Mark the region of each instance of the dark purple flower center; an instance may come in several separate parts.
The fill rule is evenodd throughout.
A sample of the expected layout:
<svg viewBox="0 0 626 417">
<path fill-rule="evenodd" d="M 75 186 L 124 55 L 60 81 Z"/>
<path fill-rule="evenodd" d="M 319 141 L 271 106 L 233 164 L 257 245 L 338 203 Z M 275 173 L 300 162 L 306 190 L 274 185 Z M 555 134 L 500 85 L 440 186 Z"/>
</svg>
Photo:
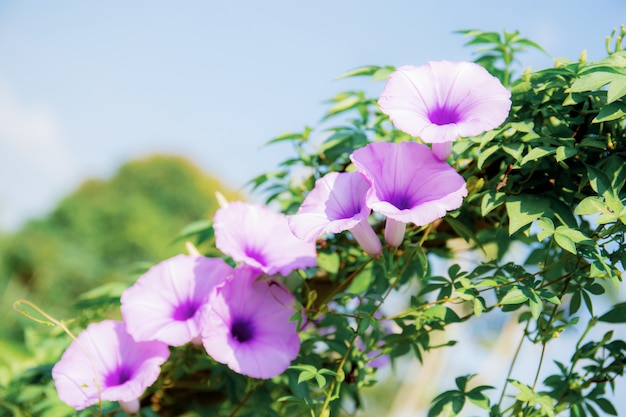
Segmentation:
<svg viewBox="0 0 626 417">
<path fill-rule="evenodd" d="M 451 124 L 457 123 L 461 121 L 461 116 L 456 108 L 450 108 L 443 106 L 445 107 L 438 107 L 434 109 L 430 112 L 428 116 L 431 123 L 438 125 L 442 125 Z"/>
<path fill-rule="evenodd" d="M 265 266 L 267 265 L 267 261 L 265 257 L 265 256 L 260 249 L 247 247 L 245 251 L 246 256 L 255 260 L 261 265 Z"/>
<path fill-rule="evenodd" d="M 197 311 L 199 307 L 199 303 L 194 301 L 190 300 L 185 302 L 184 302 L 179 305 L 175 308 L 172 316 L 174 320 L 179 321 L 185 321 L 193 317 Z"/>
<path fill-rule="evenodd" d="M 231 326 L 231 334 L 234 339 L 241 343 L 247 342 L 253 338 L 255 333 L 253 324 L 250 320 L 242 319 L 235 319 Z"/>
<path fill-rule="evenodd" d="M 109 374 L 105 378 L 104 385 L 107 387 L 112 387 L 121 385 L 125 383 L 131 379 L 133 375 L 132 369 L 122 365 L 117 369 Z"/>
<path fill-rule="evenodd" d="M 393 194 L 386 200 L 391 204 L 400 210 L 409 209 L 414 208 L 414 202 L 411 197 L 404 194 Z"/>
</svg>

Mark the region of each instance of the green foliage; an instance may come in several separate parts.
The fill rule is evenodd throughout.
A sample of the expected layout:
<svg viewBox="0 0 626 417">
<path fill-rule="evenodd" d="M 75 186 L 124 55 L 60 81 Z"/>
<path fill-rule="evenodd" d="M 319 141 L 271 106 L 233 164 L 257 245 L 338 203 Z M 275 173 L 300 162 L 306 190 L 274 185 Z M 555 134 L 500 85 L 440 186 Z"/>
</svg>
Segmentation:
<svg viewBox="0 0 626 417">
<path fill-rule="evenodd" d="M 475 62 L 486 68 L 490 73 L 498 78 L 505 86 L 509 86 L 513 78 L 513 65 L 517 60 L 517 55 L 528 48 L 532 48 L 547 54 L 545 50 L 538 44 L 528 39 L 521 37 L 519 31 L 510 33 L 505 31 L 501 34 L 496 32 L 486 32 L 478 30 L 463 30 L 455 32 L 464 35 L 471 39 L 464 44 L 467 46 L 478 46 Z"/>
<path fill-rule="evenodd" d="M 494 388 L 489 386 L 478 386 L 468 390 L 468 383 L 474 375 L 457 377 L 455 381 L 457 389 L 444 392 L 436 397 L 433 401 L 432 407 L 429 409 L 428 417 L 444 416 L 444 417 L 457 415 L 461 412 L 467 400 L 468 401 L 485 410 L 490 410 L 490 399 L 482 392 Z"/>
<path fill-rule="evenodd" d="M 512 111 L 503 125 L 481 135 L 454 142 L 454 164 L 467 180 L 469 194 L 462 208 L 428 227 L 408 227 L 405 243 L 397 253 L 384 253 L 384 260 L 367 265 L 368 275 L 357 274 L 359 284 L 350 283 L 359 299 L 382 303 L 388 290 L 416 280 L 421 286 L 404 312 L 388 317 L 398 329 L 383 337 L 383 349 L 394 360 L 411 352 L 421 361 L 426 351 L 456 343 L 452 340 L 433 346 L 431 334 L 496 310 L 512 313 L 526 326 L 525 340 L 544 346 L 572 326 L 579 326 L 581 303 L 592 316 L 591 322 L 624 322 L 622 303 L 598 318 L 594 316 L 594 300 L 621 282 L 624 256 L 626 158 L 625 95 L 624 79 L 626 56 L 618 47 L 600 62 L 587 62 L 583 53 L 579 62 L 558 62 L 554 68 L 524 73 L 516 78 L 512 70 L 518 53 L 527 48 L 544 49 L 516 33 L 462 31 L 478 49 L 477 61 L 512 89 Z M 599 342 L 590 342 L 583 356 L 575 352 L 566 378 L 551 376 L 545 379 L 546 392 L 512 379 L 505 386 L 499 401 L 494 402 L 484 395 L 485 386 L 471 392 L 457 379 L 457 390 L 448 391 L 435 398 L 429 415 L 457 415 L 472 397 L 493 415 L 555 415 L 569 409 L 576 415 L 596 415 L 594 406 L 611 415 L 613 407 L 604 392 L 623 371 L 623 342 L 609 333 Z M 309 127 L 303 134 L 289 137 L 300 157 L 281 166 L 281 170 L 254 185 L 267 191 L 271 201 L 279 202 L 285 212 L 294 212 L 316 179 L 328 172 L 351 170 L 349 154 L 370 141 L 397 141 L 415 140 L 394 129 L 377 107 L 375 99 L 355 90 L 334 96 L 325 121 L 342 119 L 337 126 L 325 127 L 326 137 L 318 147 L 309 145 L 316 132 Z M 340 272 L 353 270 L 366 259 L 350 256 L 350 236 L 338 235 L 322 242 L 323 253 L 333 252 L 340 266 L 323 264 L 318 272 L 306 281 L 307 296 L 318 294 L 317 285 L 330 280 L 339 289 L 322 303 L 309 303 L 308 312 L 325 311 L 328 301 L 348 303 L 340 289 L 346 279 L 356 279 Z M 415 249 L 454 260 L 453 239 L 462 238 L 485 259 L 467 272 L 453 264 L 446 276 L 430 276 L 427 265 L 415 257 Z M 345 379 L 340 378 L 323 392 L 325 400 L 314 415 L 338 414 L 338 385 L 345 385 Z M 530 248 L 524 264 L 501 262 L 514 240 Z M 383 78 L 394 68 L 370 66 L 349 71 L 345 76 L 365 76 L 375 80 Z M 343 359 L 327 370 L 348 372 L 352 355 L 349 343 L 331 347 Z M 414 271 L 411 279 L 385 279 L 389 266 L 401 264 Z M 294 166 L 310 168 L 310 175 L 295 188 L 290 180 Z M 356 310 L 357 325 L 376 323 L 376 318 Z M 558 391 L 570 387 L 575 373 L 577 400 Z M 506 388 L 519 390 L 512 403 L 506 403 Z M 591 361 L 596 365 L 584 365 L 586 373 L 577 374 L 581 361 Z M 310 368 L 306 378 L 315 379 L 316 370 Z M 374 230 L 382 231 L 382 222 L 374 221 Z M 537 359 L 537 377 L 543 360 Z"/>
<path fill-rule="evenodd" d="M 448 376 L 456 387 L 434 396 L 428 416 L 458 416 L 469 406 L 491 416 L 579 416 L 618 415 L 610 396 L 626 364 L 626 343 L 610 329 L 598 337 L 602 324 L 619 325 L 626 322 L 624 304 L 611 301 L 620 283 L 625 260 L 626 142 L 626 53 L 621 50 L 621 39 L 605 59 L 587 63 L 584 53 L 577 62 L 561 61 L 551 68 L 515 75 L 511 67 L 524 48 L 543 49 L 516 33 L 498 33 L 475 31 L 462 31 L 479 50 L 477 60 L 511 89 L 512 108 L 508 119 L 495 130 L 454 142 L 452 163 L 467 181 L 468 195 L 461 207 L 427 226 L 408 225 L 403 244 L 396 248 L 386 248 L 376 260 L 362 251 L 348 232 L 318 240 L 318 266 L 285 277 L 304 309 L 305 317 L 294 317 L 302 326 L 300 355 L 283 375 L 264 382 L 243 377 L 212 361 L 202 350 L 192 346 L 171 349 L 173 358 L 164 365 L 161 379 L 143 396 L 141 415 L 336 416 L 358 413 L 364 390 L 375 385 L 381 358 L 395 366 L 408 355 L 426 363 L 430 351 L 466 342 L 451 340 L 446 331 L 453 326 L 481 325 L 488 315 L 502 314 L 521 324 L 520 344 L 536 344 L 543 354 L 523 365 L 535 371 L 534 381 L 521 381 L 511 377 L 517 354 L 499 393 L 489 385 L 474 385 L 480 375 Z M 305 127 L 302 132 L 284 134 L 269 142 L 292 142 L 296 156 L 283 162 L 276 171 L 254 178 L 249 184 L 285 213 L 295 213 L 316 180 L 327 173 L 354 170 L 348 155 L 372 141 L 402 142 L 416 139 L 395 129 L 373 99 L 361 91 L 347 91 L 330 98 L 321 128 Z M 85 215 L 73 220 L 83 207 L 65 201 L 65 215 L 51 215 L 54 224 L 81 226 L 54 234 L 68 237 L 82 229 L 103 238 L 93 243 L 121 263 L 133 261 L 128 254 L 146 256 L 141 251 L 156 243 L 129 239 L 127 250 L 121 251 L 105 235 L 107 229 L 92 229 L 99 219 Z M 550 376 L 542 368 L 546 348 L 570 328 L 583 329 L 575 346 L 560 355 Z M 118 289 L 110 286 L 90 294 L 84 299 L 89 307 L 114 304 Z M 192 223 L 180 236 L 210 243 L 213 235 L 210 222 Z M 366 77 L 382 81 L 394 68 L 370 66 L 349 71 L 344 77 Z M 15 389 L 0 407 L 0 417 L 17 407 Z M 12 269 L 28 279 L 29 263 L 14 261 Z M 430 264 L 437 258 L 448 260 L 447 272 L 434 271 Z M 383 218 L 372 216 L 372 227 L 379 235 L 384 227 Z M 460 263 L 458 253 L 470 251 L 474 263 Z M 521 247 L 522 259 L 508 260 L 511 249 Z M 115 405 L 107 405 L 103 415 L 119 415 Z M 79 246 L 64 243 L 58 250 L 80 250 Z M 127 188 L 117 198 L 125 199 L 133 193 Z M 176 207 L 170 195 L 164 207 Z M 30 383 L 18 378 L 17 384 L 24 388 Z M 125 216 L 138 215 L 131 206 Z M 607 310 L 598 300 L 613 303 Z M 107 204 L 108 198 L 99 198 L 98 205 Z M 157 181 L 148 175 L 146 185 Z"/>
<path fill-rule="evenodd" d="M 104 309 L 119 303 L 119 295 L 131 282 L 129 274 L 134 266 L 142 263 L 150 265 L 184 250 L 184 241 L 172 242 L 173 238 L 191 221 L 210 217 L 217 208 L 214 192 L 220 191 L 232 199 L 240 198 L 183 158 L 167 156 L 153 156 L 131 162 L 121 167 L 111 180 L 88 180 L 76 192 L 62 200 L 52 212 L 42 219 L 30 221 L 17 233 L 4 237 L 0 242 L 0 314 L 3 318 L 0 334 L 1 342 L 12 346 L 22 340 L 21 328 L 29 324 L 10 308 L 18 298 L 27 298 L 61 317 L 69 317 L 77 312 L 69 308 L 77 301 L 76 309 Z M 80 295 L 89 289 L 109 283 L 99 294 Z M 10 358 L 0 369 L 0 374 L 14 367 Z"/>
</svg>

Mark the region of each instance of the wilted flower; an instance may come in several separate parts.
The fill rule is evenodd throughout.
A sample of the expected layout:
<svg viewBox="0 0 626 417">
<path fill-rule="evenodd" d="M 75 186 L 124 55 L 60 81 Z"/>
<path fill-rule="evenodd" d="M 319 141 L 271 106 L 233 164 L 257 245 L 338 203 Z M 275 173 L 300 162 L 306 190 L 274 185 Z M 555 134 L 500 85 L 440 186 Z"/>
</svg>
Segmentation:
<svg viewBox="0 0 626 417">
<path fill-rule="evenodd" d="M 52 368 L 52 375 L 60 399 L 76 409 L 80 410 L 96 403 L 100 400 L 119 401 L 126 412 L 135 413 L 139 408 L 139 398 L 147 388 L 156 381 L 160 373 L 160 367 L 169 357 L 168 345 L 157 341 L 147 342 L 137 342 L 127 333 L 123 323 L 111 320 L 106 320 L 102 322 L 89 325 L 66 350 L 59 362 Z"/>
<path fill-rule="evenodd" d="M 290 229 L 285 215 L 275 212 L 264 206 L 241 202 L 231 202 L 225 207 L 220 208 L 215 215 L 214 222 L 216 245 L 222 252 L 230 256 L 236 261 L 261 270 L 268 275 L 279 273 L 285 276 L 295 269 L 311 267 L 316 265 L 316 251 L 314 242 L 307 242 L 297 238 Z"/>
<path fill-rule="evenodd" d="M 173 346 L 180 346 L 191 341 L 199 342 L 201 320 L 197 311 L 206 303 L 213 288 L 227 278 L 233 269 L 221 259 L 195 256 L 178 255 L 154 266 L 138 279 L 136 283 L 121 295 L 121 311 L 129 333 L 138 341 L 158 340 Z"/>
<path fill-rule="evenodd" d="M 295 298 L 280 282 L 273 280 L 266 281 L 258 279 L 260 272 L 252 268 L 235 268 L 233 278 L 216 287 L 211 297 L 210 303 L 203 314 L 206 319 L 202 335 L 202 342 L 207 352 L 214 360 L 225 364 L 235 372 L 255 378 L 271 378 L 284 372 L 299 352 L 300 344 L 297 328 L 297 322 L 289 319 L 298 311 L 295 307 Z"/>
<path fill-rule="evenodd" d="M 385 238 L 391 246 L 399 246 L 403 239 L 406 223 L 413 223 L 420 227 L 446 215 L 447 211 L 460 207 L 467 192 L 464 178 L 445 162 L 436 158 L 427 146 L 413 142 L 394 143 L 376 142 L 354 151 L 351 158 L 357 170 L 366 177 L 371 186 L 366 197 L 366 203 L 374 211 L 387 216 Z"/>
<path fill-rule="evenodd" d="M 391 74 L 378 101 L 381 110 L 390 117 L 397 128 L 415 137 L 421 138 L 424 142 L 433 144 L 433 150 L 439 159 L 445 159 L 450 155 L 452 141 L 464 136 L 473 136 L 494 128 L 502 124 L 508 115 L 511 106 L 510 93 L 501 83 L 481 66 L 470 62 L 454 62 L 442 61 L 428 63 L 420 67 L 410 66 L 402 66 Z"/>
<path fill-rule="evenodd" d="M 364 251 L 374 256 L 379 256 L 382 252 L 382 246 L 379 239 L 367 220 L 371 210 L 365 203 L 365 196 L 370 187 L 364 177 L 359 172 L 331 172 L 316 181 L 315 186 L 307 196 L 296 214 L 288 217 L 290 227 L 297 237 L 309 241 L 313 241 L 323 233 L 337 233 L 347 230 L 351 232 Z"/>
</svg>

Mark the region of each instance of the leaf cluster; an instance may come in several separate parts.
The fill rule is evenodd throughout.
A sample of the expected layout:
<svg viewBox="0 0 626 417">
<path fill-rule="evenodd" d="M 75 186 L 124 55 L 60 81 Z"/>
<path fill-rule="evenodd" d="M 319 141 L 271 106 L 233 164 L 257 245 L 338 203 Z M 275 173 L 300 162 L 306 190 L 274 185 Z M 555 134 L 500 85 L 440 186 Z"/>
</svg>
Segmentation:
<svg viewBox="0 0 626 417">
<path fill-rule="evenodd" d="M 362 252 L 349 232 L 326 236 L 317 241 L 318 266 L 284 277 L 305 312 L 295 317 L 301 328 L 301 352 L 286 373 L 269 381 L 252 380 L 233 373 L 192 346 L 174 349 L 161 378 L 142 400 L 142 415 L 222 415 L 255 416 L 305 415 L 325 417 L 356 414 L 362 408 L 364 389 L 377 385 L 377 370 L 383 366 L 399 367 L 408 356 L 426 363 L 430 351 L 469 341 L 450 339 L 447 330 L 453 326 L 480 327 L 487 318 L 500 314 L 522 325 L 521 343 L 539 345 L 542 355 L 525 361 L 524 366 L 537 371 L 533 382 L 514 379 L 515 356 L 499 393 L 489 385 L 476 385 L 481 369 L 464 376 L 452 376 L 456 387 L 433 397 L 428 417 L 460 415 L 470 405 L 491 416 L 597 416 L 600 412 L 618 414 L 609 397 L 624 369 L 626 344 L 611 329 L 598 338 L 591 330 L 603 324 L 618 325 L 626 322 L 626 306 L 609 298 L 620 284 L 625 259 L 626 195 L 626 54 L 617 47 L 602 61 L 588 63 L 583 55 L 577 62 L 559 61 L 554 67 L 516 75 L 512 69 L 520 50 L 541 47 L 517 34 L 474 31 L 461 31 L 470 39 L 467 45 L 480 47 L 476 59 L 511 89 L 512 108 L 508 119 L 496 129 L 454 142 L 452 164 L 467 181 L 468 195 L 461 207 L 427 226 L 408 225 L 404 241 L 398 248 L 386 248 L 377 260 Z M 274 171 L 253 179 L 249 185 L 286 214 L 295 212 L 318 179 L 330 172 L 353 171 L 349 156 L 354 150 L 374 141 L 419 141 L 396 129 L 364 91 L 345 91 L 330 99 L 320 126 L 278 136 L 269 143 L 291 142 L 295 153 Z M 571 328 L 584 329 L 570 354 L 564 353 L 547 377 L 542 370 L 545 349 Z M 343 75 L 382 81 L 394 70 L 389 66 L 366 66 Z M 211 244 L 212 234 L 210 221 L 190 225 L 180 236 Z M 385 220 L 373 214 L 370 221 L 376 233 L 382 233 Z M 606 300 L 612 307 L 599 317 L 595 312 Z M 447 271 L 434 270 L 434 262 L 447 261 Z M 461 255 L 469 253 L 474 262 L 461 262 Z M 92 294 L 91 303 L 110 293 Z"/>
</svg>

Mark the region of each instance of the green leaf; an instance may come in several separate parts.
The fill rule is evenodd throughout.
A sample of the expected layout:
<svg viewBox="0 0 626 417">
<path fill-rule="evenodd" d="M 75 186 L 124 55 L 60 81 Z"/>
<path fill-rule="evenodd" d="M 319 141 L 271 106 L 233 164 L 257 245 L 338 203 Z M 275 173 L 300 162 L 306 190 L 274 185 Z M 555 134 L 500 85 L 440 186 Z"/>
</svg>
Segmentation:
<svg viewBox="0 0 626 417">
<path fill-rule="evenodd" d="M 626 323 L 626 303 L 620 303 L 615 305 L 614 305 L 612 309 L 598 318 L 599 321 L 610 323 Z"/>
<path fill-rule="evenodd" d="M 533 131 L 534 127 L 534 122 L 531 120 L 525 120 L 527 121 L 513 122 L 508 125 L 519 132 L 528 133 Z"/>
<path fill-rule="evenodd" d="M 359 294 L 365 292 L 371 285 L 375 278 L 371 264 L 370 264 L 365 268 L 354 278 L 347 291 L 353 294 Z"/>
<path fill-rule="evenodd" d="M 318 373 L 315 375 L 315 379 L 317 383 L 319 388 L 321 388 L 326 384 L 326 380 L 324 376 Z"/>
<path fill-rule="evenodd" d="M 570 301 L 570 305 L 569 312 L 570 316 L 574 315 L 579 309 L 582 301 L 581 291 L 578 291 L 573 294 L 571 299 Z"/>
<path fill-rule="evenodd" d="M 304 141 L 308 140 L 309 135 L 313 129 L 307 126 L 303 132 L 295 133 L 286 133 L 278 136 L 268 141 L 265 145 L 281 142 L 288 141 Z"/>
<path fill-rule="evenodd" d="M 459 323 L 462 319 L 450 308 L 440 304 L 436 304 L 424 310 L 424 315 L 429 318 L 447 323 Z"/>
<path fill-rule="evenodd" d="M 626 164 L 624 160 L 614 155 L 606 159 L 606 162 L 603 167 L 603 171 L 611 174 L 611 182 L 613 190 L 618 194 L 622 189 L 626 183 Z"/>
<path fill-rule="evenodd" d="M 576 243 L 585 244 L 593 244 L 593 241 L 581 232 L 577 230 L 570 228 L 566 226 L 560 226 L 556 228 L 554 234 L 554 238 L 557 244 L 562 248 L 566 250 L 571 253 L 576 254 Z"/>
<path fill-rule="evenodd" d="M 477 162 L 478 168 L 482 169 L 485 163 L 489 157 L 501 149 L 499 145 L 493 145 L 481 151 L 479 155 L 478 156 Z"/>
<path fill-rule="evenodd" d="M 486 410 L 490 410 L 491 407 L 489 398 L 481 391 L 483 391 L 495 388 L 491 386 L 479 386 L 466 393 L 468 399 L 475 405 Z"/>
<path fill-rule="evenodd" d="M 570 88 L 565 91 L 569 92 L 580 92 L 596 90 L 614 80 L 618 75 L 613 72 L 599 71 L 595 71 L 586 74 L 582 76 L 574 82 Z"/>
<path fill-rule="evenodd" d="M 606 122 L 618 119 L 623 119 L 626 115 L 626 103 L 618 102 L 614 102 L 607 105 L 602 108 L 599 113 L 592 121 L 592 123 L 597 123 Z"/>
<path fill-rule="evenodd" d="M 193 236 L 205 233 L 209 235 L 213 235 L 212 226 L 212 221 L 208 220 L 200 220 L 193 222 L 185 227 L 183 229 L 176 237 L 174 241 L 186 240 Z"/>
<path fill-rule="evenodd" d="M 297 383 L 299 384 L 303 382 L 305 382 L 312 379 L 316 376 L 316 372 L 304 371 L 300 373 Z"/>
<path fill-rule="evenodd" d="M 531 161 L 535 161 L 542 158 L 555 153 L 556 149 L 552 147 L 541 146 L 533 148 L 525 155 L 520 164 L 522 166 Z"/>
<path fill-rule="evenodd" d="M 480 317 L 481 313 L 486 310 L 486 305 L 485 300 L 481 297 L 475 297 L 473 301 L 473 312 L 476 317 Z"/>
<path fill-rule="evenodd" d="M 554 400 L 547 395 L 543 395 L 539 393 L 535 392 L 528 386 L 518 381 L 514 380 L 509 380 L 510 383 L 520 391 L 515 398 L 520 401 L 528 404 L 532 406 L 539 405 L 542 411 L 550 417 L 555 417 L 554 408 Z"/>
<path fill-rule="evenodd" d="M 566 226 L 560 226 L 555 229 L 555 234 L 557 233 L 563 236 L 567 236 L 570 239 L 575 243 L 584 243 L 586 242 L 591 244 L 592 240 L 579 230 L 573 229 Z"/>
<path fill-rule="evenodd" d="M 541 241 L 548 237 L 552 236 L 554 233 L 554 229 L 555 231 L 554 225 L 551 219 L 543 217 L 538 220 L 537 225 L 543 230 L 537 234 L 537 237 L 538 241 Z"/>
<path fill-rule="evenodd" d="M 579 215 L 588 215 L 605 212 L 606 211 L 603 197 L 593 196 L 589 196 L 582 200 L 578 205 L 574 211 L 574 214 Z"/>
<path fill-rule="evenodd" d="M 607 399 L 603 398 L 596 398 L 592 400 L 607 414 L 617 416 L 618 414 L 617 410 L 614 407 Z"/>
<path fill-rule="evenodd" d="M 537 297 L 535 293 L 533 293 L 533 296 L 529 298 L 529 305 L 532 317 L 536 320 L 540 317 L 543 308 L 543 304 L 539 298 Z"/>
<path fill-rule="evenodd" d="M 318 252 L 317 261 L 318 266 L 322 269 L 333 274 L 335 274 L 339 271 L 340 261 L 339 255 L 335 252 L 331 253 L 322 252 Z"/>
<path fill-rule="evenodd" d="M 384 81 L 388 79 L 389 75 L 395 71 L 395 67 L 390 66 L 386 66 L 377 70 L 372 76 L 372 81 Z"/>
<path fill-rule="evenodd" d="M 611 82 L 608 89 L 607 94 L 607 104 L 610 104 L 626 95 L 626 76 L 622 75 L 622 76 L 618 78 Z"/>
<path fill-rule="evenodd" d="M 578 153 L 578 149 L 573 147 L 565 146 L 559 146 L 556 151 L 556 158 L 557 162 L 560 162 L 573 156 L 577 154 Z"/>
<path fill-rule="evenodd" d="M 551 303 L 556 305 L 560 305 L 562 303 L 561 302 L 558 297 L 554 294 L 547 290 L 542 289 L 538 291 L 538 295 L 543 299 Z"/>
<path fill-rule="evenodd" d="M 448 391 L 439 395 L 434 399 L 431 407 L 428 413 L 428 417 L 435 417 L 440 416 L 449 417 L 456 416 L 462 409 L 465 402 L 465 397 L 463 393 L 458 391 Z"/>
<path fill-rule="evenodd" d="M 444 219 L 456 233 L 466 241 L 469 242 L 478 242 L 478 239 L 474 233 L 470 228 L 460 221 L 453 218 L 447 215 Z"/>
<path fill-rule="evenodd" d="M 500 302 L 500 304 L 506 305 L 513 304 L 519 304 L 523 303 L 528 300 L 529 297 L 517 286 L 515 286 L 508 290 Z"/>
<path fill-rule="evenodd" d="M 363 98 L 358 95 L 347 94 L 342 96 L 341 95 L 334 99 L 334 103 L 328 110 L 324 118 L 328 118 L 339 113 L 349 110 L 355 107 L 360 103 L 361 103 Z"/>
<path fill-rule="evenodd" d="M 494 209 L 500 206 L 505 202 L 506 196 L 505 192 L 498 192 L 494 190 L 489 190 L 483 197 L 481 201 L 481 215 L 484 217 Z"/>
<path fill-rule="evenodd" d="M 598 195 L 603 196 L 608 192 L 612 194 L 612 185 L 610 180 L 606 173 L 599 169 L 593 166 L 587 166 L 587 170 L 591 186 Z"/>
<path fill-rule="evenodd" d="M 455 383 L 457 387 L 461 392 L 465 392 L 466 390 L 467 383 L 475 376 L 475 374 L 472 374 L 468 375 L 460 376 L 456 378 L 455 379 Z"/>
<path fill-rule="evenodd" d="M 385 80 L 391 72 L 392 72 L 396 69 L 391 66 L 379 67 L 381 66 L 364 66 L 352 70 L 337 77 L 339 79 L 352 77 L 363 76 L 372 76 L 373 80 Z"/>
<path fill-rule="evenodd" d="M 514 143 L 510 144 L 505 144 L 502 146 L 502 150 L 503 150 L 508 154 L 512 156 L 516 161 L 520 161 L 522 159 L 522 155 L 525 147 L 525 145 L 521 143 Z"/>
<path fill-rule="evenodd" d="M 511 235 L 517 231 L 533 222 L 535 220 L 543 216 L 550 206 L 549 201 L 535 196 L 522 194 L 522 195 L 509 197 L 506 203 L 506 207 L 509 218 L 509 235 Z"/>
</svg>

